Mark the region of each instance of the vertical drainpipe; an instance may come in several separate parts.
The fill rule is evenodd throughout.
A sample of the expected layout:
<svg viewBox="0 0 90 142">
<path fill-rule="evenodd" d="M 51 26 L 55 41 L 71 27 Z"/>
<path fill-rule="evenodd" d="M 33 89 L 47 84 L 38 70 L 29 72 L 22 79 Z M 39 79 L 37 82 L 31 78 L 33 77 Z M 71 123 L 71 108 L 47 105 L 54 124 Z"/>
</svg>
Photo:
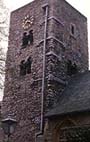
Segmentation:
<svg viewBox="0 0 90 142">
<path fill-rule="evenodd" d="M 42 86 L 41 99 L 41 116 L 40 129 L 40 133 L 39 131 L 36 135 L 37 138 L 39 135 L 43 135 L 44 127 L 44 102 L 45 88 L 45 68 L 46 64 L 45 66 L 46 58 L 46 48 L 47 34 L 47 29 L 48 15 L 48 4 L 43 5 L 42 7 L 45 12 L 45 21 L 44 34 L 44 39 L 43 52 L 43 68 L 42 81 Z"/>
<path fill-rule="evenodd" d="M 48 15 L 48 4 L 45 4 L 43 7 L 43 8 L 45 11 L 45 21 L 44 34 L 44 39 L 43 52 L 43 69 L 42 82 L 42 92 L 41 105 L 41 123 L 40 128 L 43 133 L 44 123 L 44 102 L 45 88 L 45 68 L 46 64 L 45 66 L 46 60 L 46 46 L 47 38 L 46 40 L 47 36 L 47 29 Z"/>
</svg>

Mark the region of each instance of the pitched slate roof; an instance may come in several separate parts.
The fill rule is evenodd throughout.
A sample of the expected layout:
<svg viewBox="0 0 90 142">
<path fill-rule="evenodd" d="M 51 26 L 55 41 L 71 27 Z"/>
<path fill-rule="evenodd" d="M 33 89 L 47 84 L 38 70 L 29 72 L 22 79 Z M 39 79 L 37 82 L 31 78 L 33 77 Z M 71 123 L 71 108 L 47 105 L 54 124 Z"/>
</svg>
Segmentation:
<svg viewBox="0 0 90 142">
<path fill-rule="evenodd" d="M 62 95 L 58 104 L 45 115 L 48 117 L 55 116 L 65 114 L 76 112 L 90 111 L 90 72 L 88 71 L 89 72 L 82 73 L 77 75 L 73 77 L 72 78 L 70 81 L 62 94 Z"/>
</svg>

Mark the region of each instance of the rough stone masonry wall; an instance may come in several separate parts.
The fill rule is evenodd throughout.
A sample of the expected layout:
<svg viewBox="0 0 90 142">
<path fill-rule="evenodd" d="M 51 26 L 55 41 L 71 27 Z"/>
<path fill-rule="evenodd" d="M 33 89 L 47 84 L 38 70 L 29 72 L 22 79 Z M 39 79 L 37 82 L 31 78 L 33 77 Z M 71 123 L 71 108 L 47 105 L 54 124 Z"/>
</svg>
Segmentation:
<svg viewBox="0 0 90 142">
<path fill-rule="evenodd" d="M 69 78 L 69 77 L 67 74 L 67 61 L 70 60 L 71 60 L 74 65 L 74 62 L 77 66 L 79 72 L 83 72 L 86 70 L 88 70 L 88 51 L 87 32 L 87 21 L 86 17 L 85 17 L 75 9 L 69 5 L 66 1 L 62 0 L 57 0 L 53 1 L 53 19 L 51 20 L 52 26 L 52 30 L 51 39 L 47 41 L 47 50 L 46 59 L 47 63 L 46 66 L 47 68 L 46 75 L 48 79 L 46 89 L 47 87 L 46 97 L 47 95 L 46 101 L 47 99 L 46 104 L 47 108 L 52 108 L 57 103 L 60 98 L 62 92 L 66 85 Z M 75 25 L 75 35 L 72 35 L 71 32 L 70 28 L 71 24 Z"/>
<path fill-rule="evenodd" d="M 63 41 L 65 45 L 64 59 L 66 60 L 70 58 L 73 61 L 71 62 L 76 62 L 77 66 L 78 66 L 80 71 L 83 71 L 88 69 L 88 49 L 87 32 L 87 21 L 86 17 L 85 17 L 75 9 L 71 6 L 65 1 L 64 1 L 60 0 L 62 1 L 57 1 L 56 5 L 57 9 L 55 13 L 54 11 L 54 14 L 57 18 L 61 20 L 64 26 L 63 28 L 64 34 Z M 72 36 L 71 33 L 70 28 L 70 24 L 74 24 L 75 26 L 75 36 Z M 56 25 L 56 28 L 58 28 L 58 25 Z M 59 12 L 61 15 L 61 16 L 58 14 Z M 57 33 L 54 32 L 56 36 Z"/>
<path fill-rule="evenodd" d="M 54 39 L 50 45 L 50 52 L 47 57 L 48 66 L 47 64 L 47 66 L 48 74 L 51 74 L 51 76 L 49 75 L 49 80 L 47 84 L 48 88 L 47 90 L 49 106 L 48 106 L 49 108 L 51 103 L 51 107 L 55 105 L 54 104 L 58 102 L 58 99 L 60 102 L 60 96 L 65 86 L 63 86 L 66 80 L 68 80 L 68 76 L 66 74 L 66 62 L 69 58 L 74 64 L 74 61 L 77 65 L 80 73 L 88 69 L 88 53 L 87 34 L 87 19 L 83 16 L 76 10 L 74 9 L 64 1 L 63 0 L 61 1 L 57 0 L 57 3 L 55 0 L 54 7 L 53 16 L 57 18 L 60 21 L 56 22 L 57 21 L 53 20 L 53 36 L 58 39 L 58 40 Z M 60 136 L 60 131 L 59 124 L 60 126 L 61 127 L 66 127 L 70 126 L 70 123 L 72 123 L 77 126 L 80 125 L 85 125 L 90 124 L 89 119 L 90 116 L 89 115 L 83 116 L 83 114 L 75 116 L 69 115 L 71 116 L 61 116 L 49 118 L 47 122 L 46 120 L 44 135 L 44 140 L 48 142 L 57 142 L 59 141 L 58 136 Z M 71 36 L 70 29 L 70 23 L 75 24 L 76 28 L 76 37 Z M 61 43 L 57 41 L 60 40 L 62 42 Z M 63 85 L 60 87 L 61 83 Z M 56 97 L 56 101 L 55 103 L 55 99 Z M 57 84 L 56 82 L 57 79 Z"/>
<path fill-rule="evenodd" d="M 46 58 L 46 85 L 45 98 L 46 102 L 45 104 L 46 110 L 56 104 L 61 91 L 62 92 L 66 84 L 65 68 L 65 64 L 64 61 L 67 57 L 64 55 L 69 55 L 69 52 L 67 52 L 67 46 L 63 45 L 67 42 L 67 37 L 65 37 L 68 33 L 67 26 L 68 28 L 69 24 L 72 20 L 72 19 L 73 18 L 69 19 L 69 15 L 67 20 L 67 15 L 65 15 L 65 11 L 59 11 L 60 7 L 56 5 L 62 6 L 61 5 L 58 0 L 49 0 L 51 1 L 45 0 L 36 0 L 30 4 L 13 12 L 12 11 L 11 18 L 10 26 L 9 45 L 7 55 L 6 67 L 6 71 L 5 86 L 3 104 L 2 113 L 5 118 L 9 113 L 13 117 L 18 121 L 18 124 L 15 132 L 13 135 L 11 140 L 14 141 L 21 142 L 19 141 L 26 142 L 34 142 L 35 140 L 35 134 L 39 131 L 40 127 L 41 104 L 41 92 L 42 70 L 42 63 L 43 57 L 42 53 L 43 49 L 44 27 L 45 26 L 44 19 L 45 17 L 44 12 L 42 8 L 42 5 L 48 2 L 49 4 L 49 9 L 48 24 L 47 35 Z M 26 49 L 21 49 L 22 40 L 22 36 L 24 32 L 22 28 L 22 22 L 24 18 L 28 13 L 31 17 L 33 14 L 34 18 L 34 23 L 30 29 L 29 30 L 33 29 L 34 37 L 34 41 L 33 45 L 29 45 Z M 19 67 L 20 63 L 23 59 L 26 60 L 30 56 L 32 57 L 32 61 L 31 74 L 21 77 L 19 73 L 20 73 L 20 69 Z M 87 67 L 87 45 L 84 41 L 83 46 L 85 43 L 85 48 L 82 48 L 82 61 L 84 69 L 88 68 Z M 61 23 L 61 24 L 56 22 L 55 17 L 58 18 Z M 62 3 L 63 7 L 66 7 L 66 4 Z M 63 38 L 62 34 L 64 34 L 64 43 L 63 42 Z M 84 34 L 86 34 L 86 26 L 85 29 Z M 60 40 L 62 42 L 58 42 L 56 39 Z M 80 27 L 82 26 L 84 31 L 83 23 Z M 73 49 L 76 49 L 76 44 L 74 44 L 75 48 Z M 84 21 L 81 18 L 81 23 Z M 72 53 L 73 56 L 74 54 L 73 50 L 71 53 Z M 85 51 L 85 56 L 83 56 L 84 54 L 84 49 Z M 86 18 L 85 20 L 85 25 L 86 23 Z M 73 10 L 70 11 L 73 13 Z M 60 28 L 58 28 L 59 26 L 60 24 Z M 82 39 L 80 42 L 82 43 Z M 70 8 L 69 6 L 68 11 Z"/>
<path fill-rule="evenodd" d="M 40 131 L 41 103 L 41 94 L 42 72 L 43 52 L 43 48 L 44 28 L 44 23 L 43 25 L 45 16 L 42 8 L 43 4 L 47 4 L 47 0 L 43 1 L 39 1 L 35 1 L 28 5 L 13 12 L 12 11 L 11 18 L 10 26 L 9 45 L 7 55 L 6 67 L 6 71 L 5 86 L 3 103 L 2 114 L 5 118 L 9 114 L 14 118 L 17 120 L 18 124 L 16 128 L 15 132 L 12 136 L 11 141 L 24 142 L 34 142 L 35 140 L 35 134 Z M 30 16 L 34 15 L 34 23 L 30 29 L 28 30 L 33 30 L 34 41 L 33 45 L 30 45 L 26 47 L 28 48 L 22 49 L 21 50 L 22 38 L 24 31 L 22 28 L 22 22 L 24 18 L 28 13 Z M 20 76 L 20 69 L 19 65 L 22 60 L 26 60 L 30 55 L 32 59 L 31 74 L 27 74 L 24 76 Z M 49 14 L 53 13 L 51 12 L 51 10 Z"/>
<path fill-rule="evenodd" d="M 45 21 L 44 23 L 45 17 L 45 13 L 43 9 L 42 8 L 43 4 L 46 4 L 47 2 L 46 0 L 44 1 L 40 0 L 42 1 L 35 1 L 31 3 L 31 4 L 24 7 L 13 12 L 12 11 L 11 18 L 10 26 L 9 45 L 7 55 L 6 67 L 6 71 L 5 86 L 3 104 L 2 113 L 5 118 L 9 114 L 18 121 L 18 124 L 15 132 L 12 137 L 12 141 L 35 141 L 35 135 L 40 129 L 40 125 L 41 105 L 41 96 L 42 70 L 43 54 L 42 56 L 43 50 L 43 45 L 44 31 Z M 34 15 L 34 23 L 32 27 L 29 30 L 33 29 L 34 41 L 33 45 L 29 45 L 26 49 L 21 49 L 22 42 L 22 38 L 24 31 L 22 28 L 22 24 L 23 18 L 28 14 L 30 14 L 30 16 Z M 32 61 L 31 74 L 24 76 L 20 76 L 20 69 L 19 65 L 22 60 L 26 60 L 30 56 L 32 57 Z M 47 37 L 47 38 L 52 35 L 53 35 L 52 24 L 52 20 L 48 20 Z M 53 0 L 52 0 L 50 1 L 49 2 L 49 13 L 48 18 L 53 16 Z M 46 51 L 46 54 L 49 48 L 48 44 L 52 43 L 52 41 L 48 39 Z M 55 97 L 51 94 L 52 99 L 51 97 L 50 100 L 55 99 Z M 48 99 L 46 101 L 48 105 Z M 46 97 L 48 96 L 47 94 Z M 49 104 L 50 106 L 50 101 Z"/>
</svg>

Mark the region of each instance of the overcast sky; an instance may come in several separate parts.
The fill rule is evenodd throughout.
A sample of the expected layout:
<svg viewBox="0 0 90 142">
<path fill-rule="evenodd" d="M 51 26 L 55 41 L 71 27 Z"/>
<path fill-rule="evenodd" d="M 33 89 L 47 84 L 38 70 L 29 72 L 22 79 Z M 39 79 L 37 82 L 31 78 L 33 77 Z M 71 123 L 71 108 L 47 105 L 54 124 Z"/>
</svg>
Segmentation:
<svg viewBox="0 0 90 142">
<path fill-rule="evenodd" d="M 90 0 L 66 0 L 78 9 L 83 13 L 88 16 L 89 16 Z M 33 0 L 4 0 L 6 4 L 6 6 L 10 8 L 11 11 L 20 7 L 26 4 L 31 2 Z"/>
<path fill-rule="evenodd" d="M 88 18 L 88 37 L 90 37 L 90 0 L 67 0 L 69 3 L 77 9 Z M 26 4 L 31 2 L 32 1 L 34 0 L 4 0 L 4 1 L 6 5 L 9 9 L 11 11 L 12 11 Z M 0 92 L 0 100 L 3 98 L 1 97 L 2 95 Z M 90 41 L 89 43 L 89 49 L 90 47 Z"/>
</svg>

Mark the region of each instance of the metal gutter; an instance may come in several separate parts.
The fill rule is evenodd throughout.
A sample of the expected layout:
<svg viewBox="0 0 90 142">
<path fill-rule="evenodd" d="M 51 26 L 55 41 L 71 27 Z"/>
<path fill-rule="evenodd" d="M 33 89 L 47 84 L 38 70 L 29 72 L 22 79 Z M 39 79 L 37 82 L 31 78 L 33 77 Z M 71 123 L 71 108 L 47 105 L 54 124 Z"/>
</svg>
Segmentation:
<svg viewBox="0 0 90 142">
<path fill-rule="evenodd" d="M 37 137 L 41 135 L 43 135 L 44 127 L 44 102 L 45 88 L 45 69 L 46 55 L 46 49 L 47 35 L 47 30 L 48 16 L 48 4 L 43 5 L 42 7 L 45 12 L 45 21 L 44 34 L 44 39 L 43 52 L 43 68 L 42 81 L 42 86 L 41 99 L 41 119 L 40 128 L 40 132 L 37 133 L 36 136 Z"/>
</svg>

